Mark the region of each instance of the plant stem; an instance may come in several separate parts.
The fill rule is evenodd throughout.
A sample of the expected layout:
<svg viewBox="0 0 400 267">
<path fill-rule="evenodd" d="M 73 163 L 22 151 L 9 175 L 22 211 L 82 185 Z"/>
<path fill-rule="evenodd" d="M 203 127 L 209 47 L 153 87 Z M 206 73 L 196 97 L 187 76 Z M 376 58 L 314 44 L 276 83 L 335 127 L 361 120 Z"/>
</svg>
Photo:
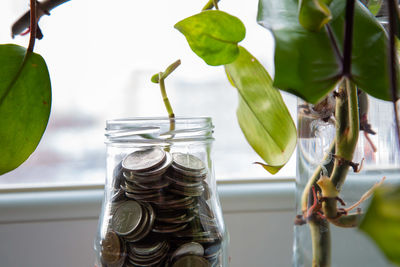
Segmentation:
<svg viewBox="0 0 400 267">
<path fill-rule="evenodd" d="M 345 227 L 353 227 L 359 223 L 360 214 L 355 214 L 342 216 L 338 213 L 337 204 L 337 196 L 346 178 L 359 136 L 359 126 L 358 103 L 357 89 L 347 77 L 342 82 L 339 88 L 336 100 L 336 109 L 335 113 L 336 121 L 336 135 L 334 145 L 331 149 L 335 154 L 333 169 L 330 174 L 330 178 L 326 177 L 319 179 L 320 166 L 314 173 L 310 179 L 303 193 L 302 201 L 303 209 L 305 201 L 311 202 L 308 198 L 309 192 L 309 188 L 317 182 L 322 192 L 322 197 L 325 201 L 322 202 L 322 209 L 326 220 L 313 214 L 309 220 L 313 249 L 313 267 L 326 267 L 330 266 L 331 251 L 330 246 L 330 236 L 329 223 L 333 223 L 338 226 Z"/>
<path fill-rule="evenodd" d="M 322 170 L 322 166 L 320 164 L 315 170 L 313 174 L 308 181 L 307 184 L 304 189 L 302 196 L 302 202 L 301 200 L 302 206 L 302 212 L 305 213 L 308 207 L 312 205 L 313 204 L 308 201 L 311 189 L 313 185 L 315 185 L 319 178 L 321 174 Z M 335 153 L 335 142 L 332 142 L 332 143 L 329 148 L 329 152 L 325 155 L 322 161 L 324 162 Z M 325 165 L 325 169 L 326 168 L 329 175 L 331 174 L 333 168 L 333 164 L 334 160 L 332 159 L 329 163 Z"/>
<path fill-rule="evenodd" d="M 51 10 L 60 5 L 66 2 L 71 1 L 69 0 L 45 0 L 45 1 L 37 3 L 37 12 L 36 17 L 38 22 L 40 18 L 44 15 L 49 15 Z M 20 17 L 12 26 L 11 30 L 11 34 L 13 38 L 21 33 L 27 28 L 29 27 L 30 23 L 30 11 L 28 10 L 25 14 Z"/>
<path fill-rule="evenodd" d="M 202 11 L 209 10 L 215 7 L 218 11 L 218 2 L 221 0 L 209 0 L 206 5 L 202 8 Z"/>
<path fill-rule="evenodd" d="M 11 91 L 17 81 L 23 70 L 29 57 L 33 51 L 36 37 L 36 26 L 37 24 L 34 18 L 36 17 L 36 0 L 30 0 L 31 9 L 30 10 L 31 17 L 30 24 L 31 29 L 33 29 L 30 33 L 30 38 L 28 47 L 25 54 L 22 62 L 17 72 L 13 78 L 10 83 L 6 88 L 4 92 L 0 97 L 0 105 L 2 105 L 8 95 Z"/>
<path fill-rule="evenodd" d="M 396 133 L 397 135 L 398 145 L 400 145 L 400 128 L 399 115 L 397 105 L 398 96 L 397 93 L 397 56 L 395 42 L 397 29 L 396 16 L 398 16 L 398 10 L 397 1 L 393 0 L 388 0 L 388 4 L 389 24 L 389 62 L 390 66 L 389 70 L 390 80 L 390 86 L 395 116 Z"/>
<path fill-rule="evenodd" d="M 343 64 L 342 75 L 345 77 L 350 77 L 351 75 L 351 67 L 352 45 L 353 34 L 354 14 L 354 8 L 355 0 L 346 0 L 345 25 L 344 47 L 343 56 Z"/>
<path fill-rule="evenodd" d="M 312 267 L 329 267 L 331 264 L 331 247 L 330 230 L 329 223 L 325 220 L 318 219 L 314 219 L 309 221 L 309 225 L 311 234 L 312 242 L 313 254 L 313 258 Z"/>
<path fill-rule="evenodd" d="M 29 44 L 27 50 L 28 54 L 29 52 L 33 52 L 34 47 L 36 38 L 37 26 L 36 6 L 36 0 L 30 0 L 30 35 Z"/>
<path fill-rule="evenodd" d="M 175 116 L 171 105 L 167 96 L 164 79 L 162 76 L 164 75 L 160 71 L 159 76 L 159 80 L 160 88 L 164 104 L 168 113 L 168 115 L 170 119 L 170 131 L 173 131 L 175 128 Z"/>
<path fill-rule="evenodd" d="M 337 125 L 336 130 L 336 156 L 334 168 L 330 179 L 339 192 L 343 183 L 349 169 L 349 164 L 352 160 L 355 148 L 357 144 L 359 133 L 359 118 L 358 101 L 357 90 L 355 86 L 349 79 L 345 79 L 342 84 L 339 90 L 339 96 L 336 100 L 336 121 Z"/>
</svg>

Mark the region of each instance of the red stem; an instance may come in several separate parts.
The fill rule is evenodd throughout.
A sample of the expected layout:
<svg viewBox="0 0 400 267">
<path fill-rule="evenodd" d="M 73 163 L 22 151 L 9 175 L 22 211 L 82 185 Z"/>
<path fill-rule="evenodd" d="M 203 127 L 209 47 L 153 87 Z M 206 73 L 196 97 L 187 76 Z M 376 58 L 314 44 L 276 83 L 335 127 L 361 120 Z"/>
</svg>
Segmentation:
<svg viewBox="0 0 400 267">
<path fill-rule="evenodd" d="M 35 43 L 37 29 L 37 25 L 36 6 L 36 0 L 30 0 L 30 38 L 28 47 L 27 51 L 29 52 L 33 52 L 34 47 Z"/>
</svg>

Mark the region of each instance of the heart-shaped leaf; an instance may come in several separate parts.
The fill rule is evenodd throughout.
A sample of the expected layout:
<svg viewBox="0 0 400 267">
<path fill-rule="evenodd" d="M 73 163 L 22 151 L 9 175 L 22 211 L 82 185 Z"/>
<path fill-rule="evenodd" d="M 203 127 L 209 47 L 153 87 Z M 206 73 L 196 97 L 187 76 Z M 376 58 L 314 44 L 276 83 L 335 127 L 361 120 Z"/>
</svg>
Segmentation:
<svg viewBox="0 0 400 267">
<path fill-rule="evenodd" d="M 324 97 L 342 78 L 342 62 L 332 44 L 327 29 L 316 32 L 308 31 L 302 27 L 298 21 L 297 0 L 260 0 L 258 19 L 260 24 L 272 30 L 276 41 L 275 52 L 275 73 L 274 86 L 294 94 L 311 103 L 316 103 Z M 383 28 L 369 11 L 360 3 L 356 1 L 355 8 L 351 71 L 353 81 L 358 87 L 374 97 L 385 100 L 391 100 L 388 71 L 387 37 Z M 329 24 L 332 30 L 332 36 L 336 41 L 339 55 L 343 53 L 344 23 L 346 1 L 334 0 L 329 7 L 333 18 Z"/>
<path fill-rule="evenodd" d="M 239 57 L 232 63 L 225 66 L 226 73 L 233 86 L 237 88 L 239 95 L 239 105 L 237 111 L 237 116 L 239 124 L 248 142 L 253 148 L 268 165 L 262 164 L 265 169 L 272 173 L 276 173 L 282 166 L 286 164 L 293 152 L 296 145 L 296 129 L 293 121 L 279 91 L 273 87 L 272 80 L 267 72 L 261 64 L 243 47 L 239 47 L 240 51 Z"/>
<path fill-rule="evenodd" d="M 192 50 L 208 64 L 214 66 L 227 64 L 233 62 L 237 57 L 239 53 L 238 46 L 237 44 L 245 38 L 245 28 L 242 22 L 237 18 L 222 11 L 214 10 L 207 10 L 187 18 L 175 24 L 175 28 L 184 34 Z"/>
<path fill-rule="evenodd" d="M 25 57 L 26 49 L 16 45 L 8 44 L 6 45 L 0 45 L 0 147 L 1 151 L 0 156 L 0 175 L 10 171 L 22 164 L 36 148 L 45 130 L 49 118 L 51 103 L 51 85 L 48 70 L 44 59 L 39 55 L 34 53 L 30 53 Z"/>
<path fill-rule="evenodd" d="M 377 188 L 367 211 L 359 227 L 363 231 L 373 239 L 389 260 L 398 265 L 400 265 L 400 187 L 380 186 L 382 187 Z"/>
</svg>

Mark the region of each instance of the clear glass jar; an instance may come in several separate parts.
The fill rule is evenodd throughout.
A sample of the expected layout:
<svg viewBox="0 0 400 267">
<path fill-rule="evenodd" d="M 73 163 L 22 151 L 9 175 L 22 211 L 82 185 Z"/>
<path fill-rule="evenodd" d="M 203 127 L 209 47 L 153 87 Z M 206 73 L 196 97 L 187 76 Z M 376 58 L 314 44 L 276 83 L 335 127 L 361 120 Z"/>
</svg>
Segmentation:
<svg viewBox="0 0 400 267">
<path fill-rule="evenodd" d="M 177 118 L 171 121 L 167 118 L 135 118 L 106 121 L 107 175 L 102 210 L 99 221 L 97 237 L 95 241 L 96 266 L 118 267 L 123 266 L 227 266 L 227 234 L 224 224 L 216 187 L 211 156 L 213 126 L 210 118 Z"/>
<path fill-rule="evenodd" d="M 359 164 L 360 171 L 356 173 L 350 167 L 339 196 L 346 204 L 344 207 L 338 203 L 338 207 L 347 208 L 355 203 L 376 183 L 386 176 L 385 184 L 400 184 L 400 165 L 399 150 L 395 130 L 393 104 L 370 97 L 361 99 L 359 94 L 360 112 L 360 125 L 364 124 L 361 128 L 355 152 L 352 161 Z M 347 266 L 392 266 L 385 258 L 383 254 L 369 238 L 355 227 L 351 228 L 338 227 L 330 223 L 321 224 L 319 228 L 321 240 L 325 239 L 326 250 L 329 255 L 330 263 L 318 265 L 313 265 L 313 255 L 311 229 L 308 219 L 294 227 L 293 266 L 299 267 L 322 266 L 340 267 Z M 298 215 L 303 213 L 303 193 L 309 182 L 310 178 L 314 176 L 319 166 L 323 165 L 318 174 L 327 176 L 331 171 L 334 160 L 334 153 L 331 149 L 331 145 L 335 137 L 335 122 L 328 113 L 322 114 L 311 105 L 299 100 L 298 109 L 298 135 L 296 193 L 296 211 Z M 363 212 L 367 209 L 370 199 L 367 199 L 350 212 Z M 310 191 L 306 210 L 310 210 L 313 196 Z"/>
</svg>

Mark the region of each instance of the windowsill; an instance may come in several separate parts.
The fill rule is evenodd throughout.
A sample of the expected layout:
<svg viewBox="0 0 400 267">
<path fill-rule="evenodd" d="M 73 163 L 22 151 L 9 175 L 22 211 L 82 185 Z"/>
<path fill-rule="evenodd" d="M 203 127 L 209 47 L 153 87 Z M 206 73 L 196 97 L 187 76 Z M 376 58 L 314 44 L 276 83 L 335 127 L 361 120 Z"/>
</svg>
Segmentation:
<svg viewBox="0 0 400 267">
<path fill-rule="evenodd" d="M 18 188 L 0 189 L 0 211 L 2 215 L 0 218 L 0 224 L 11 223 L 22 223 L 40 221 L 50 221 L 78 219 L 89 219 L 98 218 L 100 212 L 104 186 L 100 184 L 92 184 L 94 185 L 76 186 L 71 186 Z M 294 210 L 295 188 L 294 179 L 256 180 L 228 181 L 218 181 L 218 191 L 220 200 L 224 213 L 239 212 L 258 212 L 271 211 Z"/>
</svg>

